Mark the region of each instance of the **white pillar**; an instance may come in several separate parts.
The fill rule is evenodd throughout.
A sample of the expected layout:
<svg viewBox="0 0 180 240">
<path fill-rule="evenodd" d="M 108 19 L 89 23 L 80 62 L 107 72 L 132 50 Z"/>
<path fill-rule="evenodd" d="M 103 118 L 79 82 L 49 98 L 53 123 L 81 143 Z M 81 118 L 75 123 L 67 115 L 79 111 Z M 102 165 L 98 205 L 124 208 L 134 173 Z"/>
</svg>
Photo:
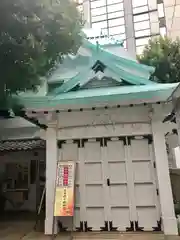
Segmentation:
<svg viewBox="0 0 180 240">
<path fill-rule="evenodd" d="M 170 178 L 169 173 L 168 158 L 166 148 L 165 139 L 162 121 L 158 120 L 153 120 L 152 123 L 152 130 L 154 142 L 154 148 L 156 164 L 157 176 L 159 191 L 160 202 L 162 221 L 164 234 L 167 235 L 176 235 L 178 234 L 176 217 L 175 216 L 173 200 L 172 193 Z"/>
<path fill-rule="evenodd" d="M 56 185 L 56 171 L 58 156 L 57 137 L 56 127 L 49 127 L 46 131 L 46 209 L 45 228 L 45 234 L 50 235 L 52 234 L 53 225 L 54 207 L 55 183 Z M 55 217 L 54 233 L 57 233 L 57 220 Z"/>
<path fill-rule="evenodd" d="M 178 144 L 180 147 L 180 106 L 178 105 L 176 109 L 176 121 L 178 136 Z"/>
</svg>

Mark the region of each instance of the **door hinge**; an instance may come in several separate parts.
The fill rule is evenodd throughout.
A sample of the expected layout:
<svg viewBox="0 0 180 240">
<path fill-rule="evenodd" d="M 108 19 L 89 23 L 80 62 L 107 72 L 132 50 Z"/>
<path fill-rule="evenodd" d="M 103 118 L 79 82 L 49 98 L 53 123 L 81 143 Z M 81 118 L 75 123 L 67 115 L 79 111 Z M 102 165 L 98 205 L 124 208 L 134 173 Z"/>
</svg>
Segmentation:
<svg viewBox="0 0 180 240">
<path fill-rule="evenodd" d="M 126 232 L 130 232 L 134 231 L 134 222 L 132 221 L 130 221 L 130 227 L 126 227 Z"/>
<path fill-rule="evenodd" d="M 159 197 L 159 190 L 157 189 L 156 188 L 156 192 Z"/>
<path fill-rule="evenodd" d="M 57 143 L 57 147 L 60 149 L 63 147 L 61 146 L 67 142 L 64 140 L 58 140 Z"/>
<path fill-rule="evenodd" d="M 108 231 L 109 230 L 108 225 L 108 221 L 106 221 L 105 220 L 104 225 L 103 227 L 100 227 L 100 231 Z"/>
<path fill-rule="evenodd" d="M 79 232 L 83 232 L 84 231 L 83 224 L 84 226 L 83 221 L 80 221 L 80 227 L 76 227 L 76 231 Z"/>
<path fill-rule="evenodd" d="M 135 230 L 139 232 L 143 231 L 144 227 L 139 227 L 139 225 L 138 221 L 135 221 Z"/>
<path fill-rule="evenodd" d="M 152 135 L 147 135 L 148 143 L 148 144 L 152 144 L 153 140 L 153 139 Z"/>
<path fill-rule="evenodd" d="M 88 225 L 87 221 L 84 221 L 84 226 L 85 232 L 89 232 L 92 231 L 92 227 L 88 227 Z"/>
<path fill-rule="evenodd" d="M 117 227 L 113 227 L 113 222 L 111 221 L 109 221 L 109 227 L 110 231 L 117 231 Z"/>
<path fill-rule="evenodd" d="M 153 162 L 153 165 L 155 169 L 156 167 L 156 162 Z"/>
<path fill-rule="evenodd" d="M 157 226 L 155 227 L 153 227 L 153 231 L 159 232 L 162 231 L 161 226 L 161 218 L 158 222 L 157 220 Z"/>
</svg>

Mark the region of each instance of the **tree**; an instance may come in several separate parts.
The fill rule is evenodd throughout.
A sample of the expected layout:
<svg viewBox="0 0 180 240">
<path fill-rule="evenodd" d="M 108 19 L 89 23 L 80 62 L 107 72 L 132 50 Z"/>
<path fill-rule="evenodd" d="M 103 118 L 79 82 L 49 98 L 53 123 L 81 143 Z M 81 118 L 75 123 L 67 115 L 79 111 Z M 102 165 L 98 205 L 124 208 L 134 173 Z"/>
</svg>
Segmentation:
<svg viewBox="0 0 180 240">
<path fill-rule="evenodd" d="M 138 56 L 138 58 L 139 62 L 148 65 L 153 66 L 155 67 L 155 71 L 153 72 L 150 79 L 161 83 L 170 83 L 179 82 L 180 80 L 180 41 L 178 38 L 174 41 L 173 42 L 170 38 L 164 37 L 158 37 L 160 38 L 153 39 L 149 41 L 148 45 L 146 45 L 142 54 L 142 55 Z"/>
<path fill-rule="evenodd" d="M 41 83 L 42 77 L 47 76 L 56 65 L 63 60 L 64 55 L 71 53 L 75 53 L 81 42 L 81 36 L 80 32 L 82 24 L 81 18 L 74 2 L 75 1 L 69 0 L 1 0 L 0 9 L 0 72 L 1 76 L 0 85 L 0 106 L 7 107 L 8 99 L 14 94 L 16 94 L 21 91 L 32 90 L 36 90 Z"/>
</svg>

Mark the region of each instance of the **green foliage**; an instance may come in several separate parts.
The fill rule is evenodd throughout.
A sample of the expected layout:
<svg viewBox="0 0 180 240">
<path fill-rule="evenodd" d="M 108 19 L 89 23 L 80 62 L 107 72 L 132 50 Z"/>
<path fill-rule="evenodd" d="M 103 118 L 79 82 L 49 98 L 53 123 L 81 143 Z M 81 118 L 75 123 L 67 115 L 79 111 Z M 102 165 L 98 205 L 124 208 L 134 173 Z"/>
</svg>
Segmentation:
<svg viewBox="0 0 180 240">
<path fill-rule="evenodd" d="M 158 82 L 163 83 L 170 83 L 179 82 L 180 80 L 180 41 L 178 38 L 174 41 L 173 42 L 170 38 L 164 37 L 166 38 L 160 37 L 149 41 L 148 45 L 144 48 L 142 55 L 138 56 L 138 58 L 139 62 L 147 65 L 154 66 L 155 68 L 155 72 L 151 74 L 151 79 Z"/>
<path fill-rule="evenodd" d="M 16 94 L 20 91 L 32 90 L 36 90 L 37 86 L 41 84 L 41 77 L 47 76 L 56 65 L 63 60 L 63 56 L 68 53 L 75 53 L 81 42 L 81 37 L 80 32 L 82 24 L 81 18 L 74 2 L 70 0 L 54 0 L 55 4 L 52 0 L 1 0 L 0 9 L 0 67 L 1 71 L 0 90 L 0 105 L 2 109 L 2 103 L 6 108 L 7 100 L 12 94 Z"/>
</svg>

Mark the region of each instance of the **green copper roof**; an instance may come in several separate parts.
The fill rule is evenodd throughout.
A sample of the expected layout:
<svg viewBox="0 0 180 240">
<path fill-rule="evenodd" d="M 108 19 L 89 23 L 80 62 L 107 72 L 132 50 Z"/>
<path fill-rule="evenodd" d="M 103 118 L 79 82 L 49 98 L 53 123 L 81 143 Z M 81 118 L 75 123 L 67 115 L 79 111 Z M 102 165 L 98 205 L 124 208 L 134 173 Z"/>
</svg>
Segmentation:
<svg viewBox="0 0 180 240">
<path fill-rule="evenodd" d="M 83 85 L 85 80 L 87 81 L 89 73 L 92 69 L 92 66 L 98 61 L 102 62 L 106 66 L 107 70 L 113 74 L 111 75 L 116 75 L 116 80 L 121 81 L 123 80 L 133 85 L 140 85 L 153 84 L 155 83 L 149 80 L 150 75 L 154 70 L 154 68 L 143 65 L 135 61 L 119 57 L 118 57 L 110 52 L 105 50 L 97 44 L 97 46 L 84 39 L 83 47 L 87 49 L 91 50 L 91 55 L 87 64 L 81 69 L 78 63 L 82 57 L 82 66 L 85 57 L 80 56 L 69 61 L 69 65 L 70 69 L 72 64 L 77 71 L 76 74 L 68 79 L 58 88 L 54 92 L 54 94 L 58 94 L 70 91 L 73 88 L 78 84 Z M 66 61 L 66 67 L 68 72 L 68 64 Z M 74 66 L 73 63 L 71 63 L 74 62 Z"/>
<path fill-rule="evenodd" d="M 95 105 L 98 103 L 104 103 L 115 102 L 120 104 L 131 103 L 138 100 L 139 102 L 147 102 L 166 101 L 167 99 L 172 93 L 178 84 L 160 84 L 150 81 L 149 78 L 154 69 L 154 68 L 138 63 L 136 60 L 124 57 L 118 56 L 97 43 L 98 44 L 93 44 L 85 39 L 79 52 L 76 56 L 67 56 L 65 60 L 53 77 L 49 80 L 49 84 L 56 82 L 55 87 L 51 88 L 51 91 L 44 96 L 36 96 L 28 97 L 24 95 L 19 96 L 19 101 L 23 104 L 25 108 L 38 109 L 55 108 L 57 109 L 69 105 L 81 105 L 86 104 Z M 122 48 L 120 45 L 119 47 L 120 51 Z"/>
<path fill-rule="evenodd" d="M 107 50 L 104 46 L 100 46 L 99 51 L 97 51 L 97 46 L 93 44 L 86 40 L 85 39 L 77 55 L 75 56 L 67 56 L 65 59 L 64 63 L 59 66 L 59 67 L 49 80 L 50 81 L 58 81 L 58 77 L 61 81 L 64 76 L 64 74 L 67 80 L 73 77 L 76 75 L 85 68 L 91 63 L 92 59 L 97 59 L 101 60 L 109 58 L 108 59 L 108 63 L 113 60 L 117 64 L 121 65 L 121 67 L 128 68 L 132 68 L 132 72 L 136 70 L 136 71 L 140 70 L 139 71 L 138 75 L 143 73 L 146 78 L 149 78 L 150 72 L 154 72 L 154 68 L 150 67 L 140 64 L 134 59 L 130 59 L 130 58 L 125 56 L 124 52 L 128 52 L 125 49 L 120 46 L 119 47 L 119 53 L 123 52 L 123 57 L 118 56 L 109 50 Z M 69 74 L 69 78 L 68 77 Z"/>
<path fill-rule="evenodd" d="M 87 90 L 74 91 L 60 94 L 56 96 L 32 97 L 25 97 L 21 98 L 21 102 L 23 103 L 25 108 L 34 109 L 44 109 L 53 108 L 57 109 L 65 105 L 82 105 L 84 104 L 95 105 L 99 103 L 110 103 L 115 102 L 121 104 L 126 103 L 124 102 L 132 103 L 136 100 L 140 99 L 142 103 L 144 102 L 165 101 L 171 94 L 178 84 L 151 84 L 153 85 L 129 86 L 106 88 L 100 88 L 91 90 L 87 89 Z"/>
</svg>

